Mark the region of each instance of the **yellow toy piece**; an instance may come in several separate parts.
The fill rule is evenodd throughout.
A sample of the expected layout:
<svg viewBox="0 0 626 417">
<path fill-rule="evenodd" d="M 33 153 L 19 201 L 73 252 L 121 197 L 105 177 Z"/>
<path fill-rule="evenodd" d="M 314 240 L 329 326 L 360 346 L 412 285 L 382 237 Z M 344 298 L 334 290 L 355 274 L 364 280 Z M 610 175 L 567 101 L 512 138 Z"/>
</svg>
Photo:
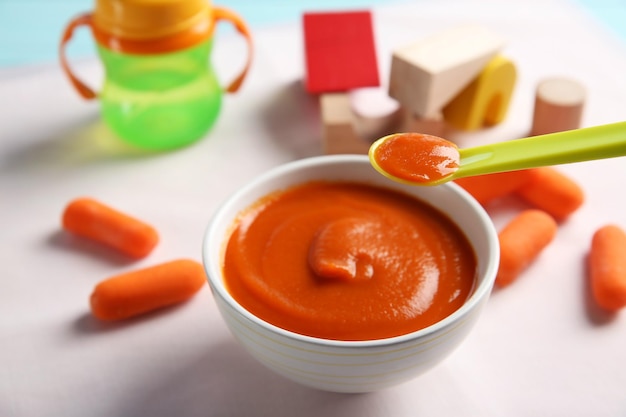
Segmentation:
<svg viewBox="0 0 626 417">
<path fill-rule="evenodd" d="M 486 126 L 492 126 L 501 122 L 506 116 L 516 81 L 517 74 L 515 66 L 508 58 L 497 56 L 491 60 L 477 77 L 451 101 L 442 109 L 443 117 L 448 124 L 458 129 L 465 130 L 476 130 Z"/>
</svg>

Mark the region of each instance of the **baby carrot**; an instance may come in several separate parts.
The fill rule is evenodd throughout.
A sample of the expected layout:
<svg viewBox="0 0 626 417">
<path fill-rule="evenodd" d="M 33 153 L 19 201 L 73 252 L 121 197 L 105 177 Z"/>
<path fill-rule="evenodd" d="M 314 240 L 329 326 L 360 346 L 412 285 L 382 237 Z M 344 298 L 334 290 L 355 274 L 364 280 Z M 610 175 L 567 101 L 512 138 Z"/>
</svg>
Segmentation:
<svg viewBox="0 0 626 417">
<path fill-rule="evenodd" d="M 584 193 L 580 186 L 570 178 L 564 174 L 551 167 L 543 167 L 529 170 L 531 177 L 528 183 L 515 191 L 521 198 L 537 208 L 547 212 L 558 221 L 563 221 L 583 204 L 584 200 Z"/>
<path fill-rule="evenodd" d="M 94 316 L 101 320 L 107 321 L 124 319 L 139 315 L 160 308 L 182 302 L 190 298 L 201 289 L 205 282 L 205 275 L 202 265 L 192 260 L 181 259 L 111 277 L 99 283 L 95 288 L 90 299 L 91 310 Z"/>
<path fill-rule="evenodd" d="M 142 258 L 149 254 L 159 241 L 157 230 L 139 220 L 122 213 L 91 198 L 80 198 L 71 202 L 64 211 L 62 218 L 62 224 L 65 230 L 80 236 L 88 238 L 116 249 L 134 258 Z"/>
<path fill-rule="evenodd" d="M 616 225 L 606 225 L 597 230 L 593 235 L 589 258 L 589 275 L 592 293 L 593 297 L 599 306 L 610 311 L 616 311 L 626 306 L 626 232 Z"/>
<path fill-rule="evenodd" d="M 496 199 L 510 194 L 523 185 L 527 183 L 530 178 L 528 170 L 515 171 L 483 175 L 461 178 L 455 181 L 459 185 L 467 191 L 483 206 Z"/>
<path fill-rule="evenodd" d="M 541 252 L 553 239 L 557 230 L 557 225 L 554 219 L 548 214 L 542 211 L 533 209 L 523 211 L 507 224 L 499 234 L 500 252 L 500 263 L 495 283 L 498 286 L 503 287 L 513 282 L 537 257 Z"/>
</svg>

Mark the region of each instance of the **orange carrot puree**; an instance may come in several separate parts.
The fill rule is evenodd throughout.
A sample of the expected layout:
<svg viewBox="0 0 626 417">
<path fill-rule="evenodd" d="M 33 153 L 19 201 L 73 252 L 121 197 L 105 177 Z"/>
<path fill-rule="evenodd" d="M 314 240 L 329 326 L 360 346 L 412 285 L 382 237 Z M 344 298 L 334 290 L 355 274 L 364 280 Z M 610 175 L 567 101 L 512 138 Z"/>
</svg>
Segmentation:
<svg viewBox="0 0 626 417">
<path fill-rule="evenodd" d="M 374 155 L 376 162 L 384 171 L 398 178 L 415 183 L 426 183 L 440 180 L 451 175 L 458 170 L 460 161 L 459 150 L 455 144 L 439 137 L 420 133 L 401 133 L 385 139 L 375 150 Z"/>
<path fill-rule="evenodd" d="M 459 308 L 471 293 L 475 282 L 476 261 L 474 252 L 466 238 L 454 223 L 438 210 L 406 194 L 370 185 L 350 182 L 313 182 L 291 188 L 266 197 L 240 214 L 226 245 L 223 269 L 225 283 L 232 296 L 245 308 L 265 321 L 300 334 L 338 340 L 366 340 L 393 337 L 421 329 L 441 320 Z"/>
</svg>

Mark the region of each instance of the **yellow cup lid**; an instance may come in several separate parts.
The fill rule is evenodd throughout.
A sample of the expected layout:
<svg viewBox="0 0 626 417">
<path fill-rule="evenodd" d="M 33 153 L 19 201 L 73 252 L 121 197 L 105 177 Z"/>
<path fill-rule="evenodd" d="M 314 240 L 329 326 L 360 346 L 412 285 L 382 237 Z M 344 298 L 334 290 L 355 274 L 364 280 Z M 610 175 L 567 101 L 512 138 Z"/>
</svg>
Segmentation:
<svg viewBox="0 0 626 417">
<path fill-rule="evenodd" d="M 118 39 L 141 41 L 169 37 L 191 30 L 199 25 L 204 25 L 210 21 L 211 7 L 209 0 L 97 0 L 93 14 L 93 23 L 98 30 Z"/>
</svg>

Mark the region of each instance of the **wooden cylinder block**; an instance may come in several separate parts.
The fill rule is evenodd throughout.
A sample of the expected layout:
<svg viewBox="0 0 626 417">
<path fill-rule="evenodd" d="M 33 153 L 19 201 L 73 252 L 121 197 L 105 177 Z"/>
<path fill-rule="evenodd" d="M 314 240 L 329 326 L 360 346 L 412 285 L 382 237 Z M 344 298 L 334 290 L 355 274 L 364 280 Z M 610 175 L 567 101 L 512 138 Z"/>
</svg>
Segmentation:
<svg viewBox="0 0 626 417">
<path fill-rule="evenodd" d="M 548 78 L 539 83 L 536 91 L 532 130 L 530 135 L 535 136 L 580 128 L 586 93 L 585 88 L 577 81 L 565 78 Z"/>
</svg>

